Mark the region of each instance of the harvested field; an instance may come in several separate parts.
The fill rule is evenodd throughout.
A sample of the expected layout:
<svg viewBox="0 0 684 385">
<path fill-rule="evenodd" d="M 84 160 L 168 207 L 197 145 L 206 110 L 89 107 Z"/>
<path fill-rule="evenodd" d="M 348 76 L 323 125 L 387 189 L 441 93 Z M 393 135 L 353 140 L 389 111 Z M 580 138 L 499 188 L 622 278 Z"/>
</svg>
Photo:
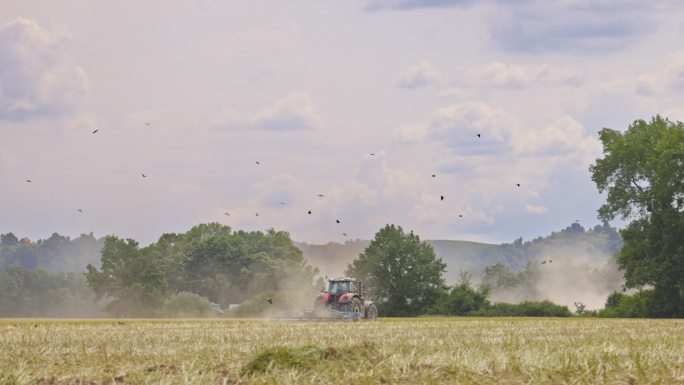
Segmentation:
<svg viewBox="0 0 684 385">
<path fill-rule="evenodd" d="M 380 383 L 531 384 L 684 384 L 684 320 L 550 319 L 510 318 L 420 318 L 416 319 L 382 319 L 377 322 L 289 322 L 262 320 L 11 320 L 0 320 L 0 383 L 7 384 L 314 384 L 334 383 L 375 384 Z"/>
</svg>

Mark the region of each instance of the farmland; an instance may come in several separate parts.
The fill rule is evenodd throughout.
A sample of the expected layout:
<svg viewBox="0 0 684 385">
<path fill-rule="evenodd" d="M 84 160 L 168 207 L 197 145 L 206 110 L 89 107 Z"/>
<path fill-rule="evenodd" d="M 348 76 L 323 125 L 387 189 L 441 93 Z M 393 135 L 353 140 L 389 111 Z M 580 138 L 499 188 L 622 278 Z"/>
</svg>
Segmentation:
<svg viewBox="0 0 684 385">
<path fill-rule="evenodd" d="M 363 384 L 387 383 L 570 384 L 684 384 L 684 320 L 660 320 L 488 318 L 418 318 L 414 319 L 381 319 L 377 322 L 294 322 L 263 320 L 0 320 L 0 384 L 116 384 L 171 383 L 262 384 L 348 383 Z"/>
</svg>

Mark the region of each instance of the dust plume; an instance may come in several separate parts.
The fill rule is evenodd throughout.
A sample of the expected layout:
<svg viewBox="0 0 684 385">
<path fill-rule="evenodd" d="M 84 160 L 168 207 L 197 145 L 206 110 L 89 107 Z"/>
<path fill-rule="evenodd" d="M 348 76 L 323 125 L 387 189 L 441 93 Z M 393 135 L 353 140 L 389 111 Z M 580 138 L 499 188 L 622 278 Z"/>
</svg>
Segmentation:
<svg viewBox="0 0 684 385">
<path fill-rule="evenodd" d="M 571 311 L 575 309 L 575 303 L 583 303 L 587 309 L 599 309 L 604 307 L 607 298 L 613 291 L 620 290 L 624 283 L 623 274 L 618 269 L 615 258 L 601 254 L 580 253 L 569 248 L 550 248 L 544 252 L 544 257 L 530 262 L 525 269 L 513 272 L 519 279 L 516 284 L 493 284 L 490 301 L 497 302 L 519 303 L 526 300 L 535 301 L 549 300 L 555 303 L 567 306 Z"/>
</svg>

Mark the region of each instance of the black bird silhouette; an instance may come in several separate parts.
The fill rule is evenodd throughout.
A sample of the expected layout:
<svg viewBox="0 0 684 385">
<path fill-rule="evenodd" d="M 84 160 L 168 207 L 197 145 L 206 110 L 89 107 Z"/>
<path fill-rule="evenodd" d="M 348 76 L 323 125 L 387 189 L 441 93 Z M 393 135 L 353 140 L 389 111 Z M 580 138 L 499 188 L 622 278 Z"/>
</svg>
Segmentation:
<svg viewBox="0 0 684 385">
<path fill-rule="evenodd" d="M 143 173 L 141 173 L 141 176 L 144 178 L 148 177 Z"/>
<path fill-rule="evenodd" d="M 32 183 L 32 180 L 28 179 L 25 181 L 28 183 Z"/>
<path fill-rule="evenodd" d="M 521 184 L 520 183 L 516 183 L 517 188 L 518 187 L 521 187 Z"/>
<path fill-rule="evenodd" d="M 312 213 L 310 209 L 307 214 L 311 215 L 310 214 Z"/>
<path fill-rule="evenodd" d="M 443 201 L 445 199 L 443 195 L 441 196 L 440 197 L 440 201 Z"/>
<path fill-rule="evenodd" d="M 461 218 L 464 216 L 461 214 L 459 214 L 458 217 Z"/>
<path fill-rule="evenodd" d="M 257 212 L 255 213 L 258 218 L 259 214 L 259 213 Z"/>
<path fill-rule="evenodd" d="M 258 161 L 254 162 L 258 165 L 262 164 Z"/>
<path fill-rule="evenodd" d="M 224 212 L 225 215 L 227 216 L 231 216 L 228 212 Z"/>
<path fill-rule="evenodd" d="M 342 235 L 346 237 L 347 235 L 347 233 L 342 233 Z"/>
<path fill-rule="evenodd" d="M 479 133 L 477 133 L 477 137 L 480 138 L 481 136 L 481 134 Z"/>
<path fill-rule="evenodd" d="M 432 177 L 435 178 L 436 176 L 436 174 L 432 174 Z"/>
<path fill-rule="evenodd" d="M 100 129 L 96 129 L 91 133 L 93 134 L 97 133 L 99 130 Z"/>
<path fill-rule="evenodd" d="M 339 224 L 341 223 L 339 219 L 336 219 L 336 223 Z"/>
<path fill-rule="evenodd" d="M 151 122 L 145 122 L 143 123 L 147 126 L 150 126 L 151 124 Z"/>
<path fill-rule="evenodd" d="M 280 202 L 280 205 L 285 205 L 288 203 L 284 202 Z"/>
<path fill-rule="evenodd" d="M 83 210 L 82 209 L 78 209 L 76 210 L 80 213 L 83 213 Z"/>
<path fill-rule="evenodd" d="M 269 301 L 269 304 L 273 304 L 273 302 L 271 298 L 268 298 L 266 299 L 268 303 Z"/>
<path fill-rule="evenodd" d="M 374 153 L 370 153 L 371 156 L 375 156 L 375 154 Z"/>
<path fill-rule="evenodd" d="M 324 197 L 324 195 L 322 194 L 317 194 L 318 197 Z"/>
<path fill-rule="evenodd" d="M 541 264 L 545 264 L 546 262 L 546 260 L 545 260 L 541 262 Z"/>
<path fill-rule="evenodd" d="M 552 260 L 547 261 L 550 263 L 552 263 Z"/>
</svg>

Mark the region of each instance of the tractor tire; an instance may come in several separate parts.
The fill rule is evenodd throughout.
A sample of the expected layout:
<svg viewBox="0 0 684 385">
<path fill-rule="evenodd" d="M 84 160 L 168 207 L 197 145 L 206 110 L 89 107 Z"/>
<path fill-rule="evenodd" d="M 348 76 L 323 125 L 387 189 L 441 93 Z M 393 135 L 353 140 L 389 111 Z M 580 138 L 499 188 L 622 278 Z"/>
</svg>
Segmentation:
<svg viewBox="0 0 684 385">
<path fill-rule="evenodd" d="M 365 314 L 365 318 L 371 321 L 375 321 L 377 318 L 377 309 L 375 305 L 372 304 L 367 307 Z"/>
<path fill-rule="evenodd" d="M 358 319 L 363 317 L 363 307 L 359 298 L 355 297 L 351 300 L 351 301 L 349 305 L 350 310 L 354 315 L 354 320 Z M 361 316 L 356 317 L 360 314 Z"/>
</svg>

